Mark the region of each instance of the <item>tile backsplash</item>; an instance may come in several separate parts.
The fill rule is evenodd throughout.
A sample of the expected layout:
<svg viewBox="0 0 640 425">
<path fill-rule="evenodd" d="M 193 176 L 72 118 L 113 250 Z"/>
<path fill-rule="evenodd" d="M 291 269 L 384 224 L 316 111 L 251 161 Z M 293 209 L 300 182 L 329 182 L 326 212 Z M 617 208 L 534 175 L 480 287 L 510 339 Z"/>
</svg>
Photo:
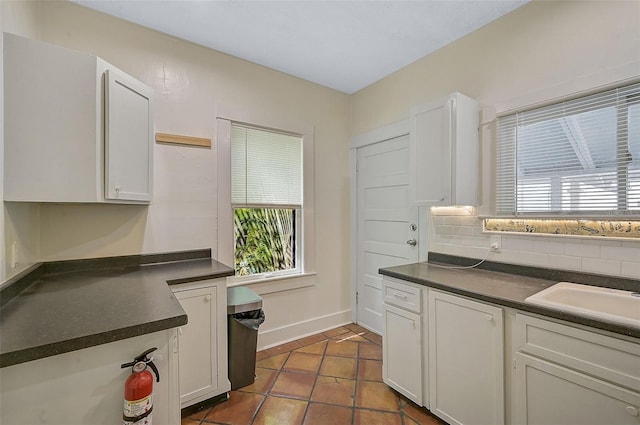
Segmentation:
<svg viewBox="0 0 640 425">
<path fill-rule="evenodd" d="M 470 207 L 450 208 L 431 208 L 431 220 L 429 250 L 433 252 L 481 259 L 486 258 L 491 261 L 577 271 L 640 279 L 640 238 L 615 238 L 559 234 L 486 232 L 483 228 L 483 219 L 477 216 L 474 209 Z M 501 252 L 490 252 L 490 235 L 501 235 Z"/>
</svg>

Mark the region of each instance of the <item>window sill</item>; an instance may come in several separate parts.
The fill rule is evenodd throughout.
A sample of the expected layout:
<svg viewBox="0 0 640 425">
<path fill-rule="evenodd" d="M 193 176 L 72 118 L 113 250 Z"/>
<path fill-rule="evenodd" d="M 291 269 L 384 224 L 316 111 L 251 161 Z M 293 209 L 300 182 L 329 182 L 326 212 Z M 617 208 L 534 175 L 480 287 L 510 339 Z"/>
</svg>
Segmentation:
<svg viewBox="0 0 640 425">
<path fill-rule="evenodd" d="M 314 286 L 316 282 L 316 272 L 311 273 L 303 273 L 291 275 L 259 278 L 252 280 L 236 280 L 233 278 L 228 278 L 227 287 L 244 286 L 248 286 L 259 295 L 274 293 Z"/>
</svg>

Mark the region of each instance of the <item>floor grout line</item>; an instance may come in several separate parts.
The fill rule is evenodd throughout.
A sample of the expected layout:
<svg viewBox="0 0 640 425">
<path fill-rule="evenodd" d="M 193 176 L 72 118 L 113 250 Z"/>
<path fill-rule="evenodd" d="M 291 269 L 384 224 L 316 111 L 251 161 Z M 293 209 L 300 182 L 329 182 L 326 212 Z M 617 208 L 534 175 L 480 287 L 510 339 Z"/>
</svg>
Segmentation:
<svg viewBox="0 0 640 425">
<path fill-rule="evenodd" d="M 399 419 L 399 423 L 403 425 L 412 425 L 422 423 L 408 414 L 405 408 L 404 398 L 394 391 L 396 410 L 388 410 L 376 407 L 358 407 L 358 399 L 361 389 L 361 383 L 382 383 L 382 371 L 376 371 L 370 367 L 382 367 L 380 357 L 375 348 L 382 350 L 379 336 L 356 325 L 346 325 L 326 333 L 320 333 L 324 339 L 304 345 L 300 340 L 295 340 L 283 345 L 288 345 L 289 351 L 278 352 L 278 346 L 265 350 L 269 355 L 256 362 L 256 368 L 261 361 L 285 354 L 277 369 L 260 367 L 270 371 L 269 381 L 264 388 L 256 387 L 254 391 L 245 391 L 241 388 L 233 391 L 261 398 L 247 425 L 255 425 L 268 399 L 273 398 L 279 398 L 305 402 L 300 424 L 305 424 L 306 420 L 312 421 L 310 414 L 312 405 L 321 405 L 350 409 L 351 424 L 355 424 L 356 416 L 366 412 L 382 415 L 386 418 L 389 413 Z M 326 377 L 348 381 L 352 379 L 334 376 L 322 375 L 321 371 L 327 357 L 331 357 L 354 360 L 355 369 L 352 381 L 354 386 L 350 406 L 328 402 L 311 400 L 319 384 L 320 377 Z M 284 372 L 292 374 L 313 375 L 313 382 L 307 397 L 297 397 L 294 390 L 288 394 L 273 395 L 272 392 L 279 378 L 284 376 Z M 309 363 L 305 363 L 300 360 L 302 356 L 296 356 L 300 370 L 285 370 L 287 363 L 297 351 L 315 344 L 325 344 L 320 353 L 299 353 L 317 356 L 321 359 L 315 372 L 304 371 L 303 366 L 308 367 Z M 215 407 L 210 407 L 197 423 L 199 425 L 213 425 L 221 422 L 208 422 L 207 417 Z M 334 347 L 343 342 L 355 343 L 355 355 L 349 355 L 350 344 L 346 344 L 344 349 Z M 361 357 L 365 346 L 368 350 L 367 358 Z M 361 378 L 360 369 L 365 365 L 369 365 L 367 371 L 363 369 Z M 380 362 L 380 366 L 373 363 L 367 362 Z M 335 373 L 341 373 L 340 367 Z M 331 346 L 332 352 L 328 353 Z M 293 362 L 291 367 L 296 367 Z M 359 416 L 361 421 L 364 416 Z M 313 425 L 309 422 L 305 425 Z M 438 423 L 433 421 L 428 423 Z"/>
</svg>

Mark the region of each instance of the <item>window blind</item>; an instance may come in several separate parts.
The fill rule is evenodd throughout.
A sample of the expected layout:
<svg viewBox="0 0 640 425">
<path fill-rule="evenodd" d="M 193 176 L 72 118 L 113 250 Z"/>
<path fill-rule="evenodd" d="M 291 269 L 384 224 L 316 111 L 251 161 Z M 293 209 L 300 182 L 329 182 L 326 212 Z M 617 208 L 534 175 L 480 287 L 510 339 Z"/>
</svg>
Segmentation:
<svg viewBox="0 0 640 425">
<path fill-rule="evenodd" d="M 500 117 L 497 123 L 496 156 L 496 211 L 499 216 L 616 216 L 627 215 L 640 216 L 640 82 L 586 96 Z"/>
<path fill-rule="evenodd" d="M 232 123 L 231 132 L 231 144 L 232 204 L 236 206 L 301 208 L 302 204 L 302 137 L 244 126 Z"/>
</svg>

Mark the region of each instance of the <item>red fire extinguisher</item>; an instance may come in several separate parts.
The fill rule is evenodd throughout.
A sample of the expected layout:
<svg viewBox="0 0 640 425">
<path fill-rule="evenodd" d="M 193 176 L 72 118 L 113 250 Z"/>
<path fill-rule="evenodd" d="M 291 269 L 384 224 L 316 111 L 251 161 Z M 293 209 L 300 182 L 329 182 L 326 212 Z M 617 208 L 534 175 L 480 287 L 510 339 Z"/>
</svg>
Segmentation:
<svg viewBox="0 0 640 425">
<path fill-rule="evenodd" d="M 158 349 L 155 347 L 147 350 L 138 356 L 131 362 L 122 364 L 121 368 L 132 367 L 132 373 L 125 382 L 123 420 L 123 425 L 152 425 L 153 397 L 153 384 L 154 378 L 152 374 L 147 368 L 151 368 L 155 374 L 157 382 L 160 380 L 159 373 L 157 368 L 149 354 Z"/>
</svg>

